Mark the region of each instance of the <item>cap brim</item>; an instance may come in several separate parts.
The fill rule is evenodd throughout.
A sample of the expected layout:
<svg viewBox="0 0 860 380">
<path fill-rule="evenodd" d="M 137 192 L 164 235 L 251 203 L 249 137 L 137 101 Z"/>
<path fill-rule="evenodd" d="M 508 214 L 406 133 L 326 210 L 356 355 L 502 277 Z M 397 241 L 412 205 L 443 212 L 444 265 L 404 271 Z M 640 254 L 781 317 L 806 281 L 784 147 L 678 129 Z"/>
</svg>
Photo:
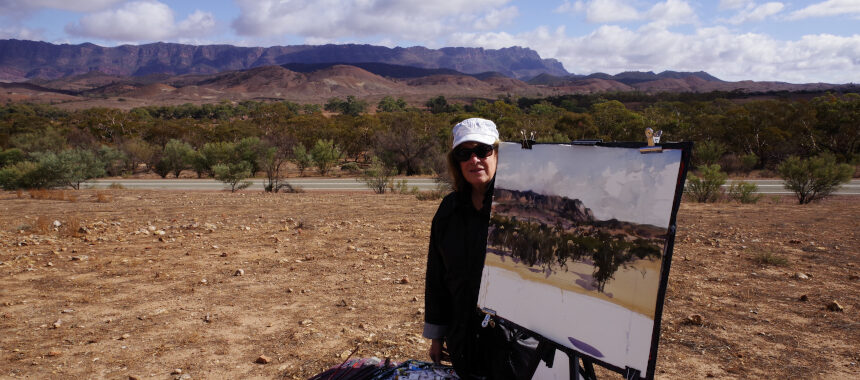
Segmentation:
<svg viewBox="0 0 860 380">
<path fill-rule="evenodd" d="M 497 140 L 497 138 L 483 134 L 468 134 L 461 136 L 453 142 L 452 148 L 454 148 L 462 143 L 471 141 L 485 144 L 489 145 L 493 145 Z"/>
</svg>

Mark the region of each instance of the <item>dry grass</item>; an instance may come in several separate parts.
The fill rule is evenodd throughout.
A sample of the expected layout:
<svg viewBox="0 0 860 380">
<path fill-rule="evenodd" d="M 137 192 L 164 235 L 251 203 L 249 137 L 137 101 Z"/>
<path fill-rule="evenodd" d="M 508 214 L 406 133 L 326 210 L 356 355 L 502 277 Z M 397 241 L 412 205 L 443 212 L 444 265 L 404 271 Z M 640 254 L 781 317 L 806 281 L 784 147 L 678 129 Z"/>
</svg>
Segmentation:
<svg viewBox="0 0 860 380">
<path fill-rule="evenodd" d="M 67 200 L 67 194 L 65 190 L 34 189 L 32 189 L 27 191 L 32 199 L 45 200 L 61 200 L 59 201 Z"/>
<path fill-rule="evenodd" d="M 112 196 L 109 194 L 105 192 L 96 192 L 96 198 L 97 202 L 102 203 L 110 203 L 112 200 Z"/>
<path fill-rule="evenodd" d="M 52 220 L 46 216 L 38 216 L 35 226 L 35 231 L 41 234 L 47 234 L 52 230 L 53 226 Z"/>
<path fill-rule="evenodd" d="M 113 182 L 107 187 L 110 189 L 125 189 L 125 188 L 122 184 L 117 182 Z"/>
<path fill-rule="evenodd" d="M 82 235 L 80 231 L 82 226 L 82 222 L 80 218 L 76 215 L 70 215 L 60 229 L 60 235 L 67 237 L 79 237 Z"/>
<path fill-rule="evenodd" d="M 18 199 L 20 199 L 24 198 L 24 193 L 22 189 L 16 189 L 16 195 Z"/>
<path fill-rule="evenodd" d="M 787 266 L 789 263 L 788 259 L 782 256 L 775 254 L 771 252 L 760 252 L 755 254 L 752 258 L 753 262 L 757 264 L 765 266 L 769 265 L 778 266 Z"/>
</svg>

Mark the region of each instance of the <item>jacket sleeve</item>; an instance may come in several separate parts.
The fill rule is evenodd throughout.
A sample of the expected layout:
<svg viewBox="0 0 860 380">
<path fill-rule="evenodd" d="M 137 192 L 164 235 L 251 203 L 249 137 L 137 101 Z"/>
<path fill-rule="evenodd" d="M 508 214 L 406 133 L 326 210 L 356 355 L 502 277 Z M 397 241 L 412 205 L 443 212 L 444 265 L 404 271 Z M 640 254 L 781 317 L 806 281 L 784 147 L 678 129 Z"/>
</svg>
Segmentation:
<svg viewBox="0 0 860 380">
<path fill-rule="evenodd" d="M 425 288 L 425 323 L 424 330 L 422 334 L 425 338 L 432 339 L 442 338 L 445 334 L 451 318 L 451 296 L 445 283 L 445 277 L 446 269 L 440 253 L 437 247 L 436 240 L 439 236 L 438 225 L 438 218 L 434 217 L 431 227 L 430 240 L 428 252 Z"/>
</svg>

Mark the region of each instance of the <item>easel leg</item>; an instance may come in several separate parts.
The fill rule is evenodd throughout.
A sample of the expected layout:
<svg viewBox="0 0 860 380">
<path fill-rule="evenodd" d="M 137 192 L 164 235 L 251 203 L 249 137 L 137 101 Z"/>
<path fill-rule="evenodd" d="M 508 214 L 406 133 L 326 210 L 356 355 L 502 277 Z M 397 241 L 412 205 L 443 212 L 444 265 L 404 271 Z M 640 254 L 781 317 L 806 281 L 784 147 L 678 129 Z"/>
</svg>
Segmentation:
<svg viewBox="0 0 860 380">
<path fill-rule="evenodd" d="M 581 378 L 584 380 L 597 380 L 594 368 L 593 363 L 587 359 L 581 357 L 574 352 L 572 353 L 568 352 L 568 356 L 570 372 L 570 380 L 578 380 Z M 584 366 L 580 367 L 580 360 L 581 358 Z"/>
</svg>

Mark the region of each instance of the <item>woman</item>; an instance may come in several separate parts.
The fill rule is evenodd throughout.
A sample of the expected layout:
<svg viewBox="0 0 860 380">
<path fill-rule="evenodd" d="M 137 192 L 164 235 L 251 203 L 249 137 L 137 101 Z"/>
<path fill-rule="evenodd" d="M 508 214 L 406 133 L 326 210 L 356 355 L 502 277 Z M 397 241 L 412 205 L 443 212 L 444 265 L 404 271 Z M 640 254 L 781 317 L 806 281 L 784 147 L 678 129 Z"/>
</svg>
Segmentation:
<svg viewBox="0 0 860 380">
<path fill-rule="evenodd" d="M 444 198 L 432 221 L 427 267 L 425 294 L 425 323 L 423 336 L 432 340 L 429 353 L 432 360 L 437 363 L 442 359 L 443 343 L 445 343 L 455 369 L 462 378 L 501 378 L 492 373 L 482 345 L 486 343 L 486 337 L 480 326 L 480 316 L 476 308 L 485 255 L 486 243 L 494 179 L 497 165 L 499 136 L 496 126 L 491 120 L 471 118 L 454 125 L 452 150 L 448 154 L 448 166 L 454 181 L 454 192 Z"/>
</svg>

